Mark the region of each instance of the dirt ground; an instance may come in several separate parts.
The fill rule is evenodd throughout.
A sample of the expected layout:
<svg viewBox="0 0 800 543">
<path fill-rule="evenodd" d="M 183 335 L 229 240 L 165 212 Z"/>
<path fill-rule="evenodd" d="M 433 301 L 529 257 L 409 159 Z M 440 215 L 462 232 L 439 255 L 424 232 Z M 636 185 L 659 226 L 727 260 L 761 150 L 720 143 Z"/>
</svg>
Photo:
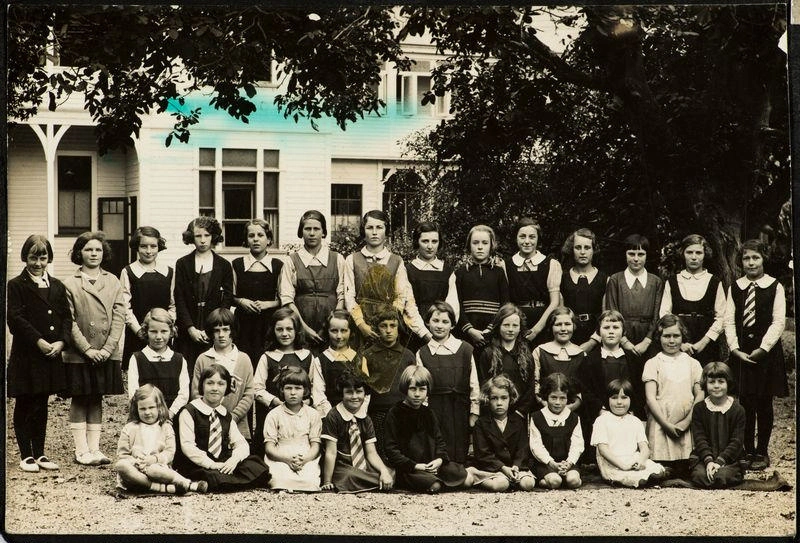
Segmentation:
<svg viewBox="0 0 800 543">
<path fill-rule="evenodd" d="M 486 494 L 477 491 L 446 493 L 434 496 L 395 492 L 351 495 L 320 494 L 281 494 L 260 490 L 225 495 L 147 496 L 122 496 L 115 490 L 113 471 L 108 467 L 85 467 L 72 463 L 72 442 L 67 423 L 69 400 L 51 400 L 47 447 L 50 458 L 61 464 L 60 472 L 29 474 L 20 472 L 11 419 L 12 399 L 7 404 L 5 533 L 12 534 L 255 534 L 429 535 L 482 536 L 519 535 L 596 535 L 791 536 L 796 533 L 796 472 L 795 373 L 790 374 L 791 397 L 775 400 L 776 416 L 770 450 L 773 466 L 763 473 L 748 472 L 747 479 L 764 479 L 776 470 L 793 485 L 792 491 L 758 492 L 736 490 L 710 491 L 676 488 L 622 489 L 609 487 L 523 493 Z M 122 395 L 105 398 L 103 450 L 112 457 L 118 436 L 127 415 L 127 401 Z M 793 330 L 784 340 L 794 341 Z"/>
</svg>

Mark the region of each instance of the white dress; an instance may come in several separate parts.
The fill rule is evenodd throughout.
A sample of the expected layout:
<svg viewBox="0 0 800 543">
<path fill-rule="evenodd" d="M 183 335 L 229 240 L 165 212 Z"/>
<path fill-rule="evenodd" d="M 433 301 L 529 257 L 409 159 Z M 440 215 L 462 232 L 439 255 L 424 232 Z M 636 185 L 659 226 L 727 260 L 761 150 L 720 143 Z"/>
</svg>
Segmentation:
<svg viewBox="0 0 800 543">
<path fill-rule="evenodd" d="M 304 404 L 296 415 L 282 404 L 269 412 L 265 420 L 264 433 L 265 443 L 275 443 L 282 454 L 307 454 L 313 442 L 320 443 L 322 426 L 321 418 L 315 409 Z M 305 491 L 320 491 L 320 468 L 318 456 L 305 464 L 301 470 L 297 472 L 293 471 L 288 464 L 271 460 L 265 455 L 264 459 L 269 468 L 271 478 L 269 483 L 270 488 Z"/>
<path fill-rule="evenodd" d="M 643 382 L 654 381 L 657 387 L 656 399 L 668 421 L 677 423 L 691 413 L 694 405 L 694 397 L 693 386 L 701 382 L 702 368 L 697 360 L 682 352 L 673 357 L 662 352 L 647 361 L 643 369 L 642 378 Z M 660 461 L 670 461 L 688 459 L 693 449 L 692 433 L 687 429 L 678 439 L 671 439 L 650 413 L 648 417 L 646 433 L 651 450 L 651 458 Z"/>
<path fill-rule="evenodd" d="M 596 447 L 600 444 L 606 444 L 611 452 L 625 462 L 631 462 L 638 461 L 639 455 L 638 443 L 646 441 L 644 422 L 629 412 L 621 417 L 603 409 L 595 422 L 591 438 L 591 445 Z M 665 468 L 652 460 L 648 459 L 643 470 L 623 470 L 616 467 L 603 457 L 598 450 L 597 457 L 597 463 L 603 479 L 618 482 L 624 485 L 636 488 L 652 474 L 663 474 Z"/>
</svg>

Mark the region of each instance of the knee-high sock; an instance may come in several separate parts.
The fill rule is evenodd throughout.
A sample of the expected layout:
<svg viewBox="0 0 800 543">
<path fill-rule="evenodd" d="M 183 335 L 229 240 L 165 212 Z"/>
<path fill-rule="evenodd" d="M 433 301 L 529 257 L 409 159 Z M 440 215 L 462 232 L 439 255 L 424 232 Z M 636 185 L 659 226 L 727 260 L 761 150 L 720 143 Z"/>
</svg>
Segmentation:
<svg viewBox="0 0 800 543">
<path fill-rule="evenodd" d="M 70 428 L 75 444 L 75 451 L 78 455 L 89 452 L 89 446 L 87 440 L 87 424 L 84 422 L 70 422 Z"/>
<path fill-rule="evenodd" d="M 101 424 L 92 424 L 86 423 L 86 433 L 88 445 L 90 451 L 99 451 L 99 447 L 101 432 Z"/>
</svg>

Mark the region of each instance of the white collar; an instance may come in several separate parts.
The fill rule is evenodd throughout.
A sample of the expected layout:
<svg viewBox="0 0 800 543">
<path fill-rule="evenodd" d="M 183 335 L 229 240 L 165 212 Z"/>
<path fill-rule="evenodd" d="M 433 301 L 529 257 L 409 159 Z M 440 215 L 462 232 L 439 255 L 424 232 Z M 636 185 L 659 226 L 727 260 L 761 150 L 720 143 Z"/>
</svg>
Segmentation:
<svg viewBox="0 0 800 543">
<path fill-rule="evenodd" d="M 161 353 L 158 353 L 151 348 L 147 344 L 141 351 L 144 356 L 150 361 L 165 360 L 171 360 L 174 353 L 168 346 L 165 351 Z"/>
<path fill-rule="evenodd" d="M 684 352 L 680 352 L 673 356 L 666 354 L 662 351 L 655 356 L 659 358 L 663 361 L 671 364 L 679 361 L 685 358 L 691 358 L 691 356 Z"/>
<path fill-rule="evenodd" d="M 280 408 L 287 414 L 291 416 L 299 416 L 303 414 L 306 409 L 307 406 L 305 404 L 301 404 L 300 408 L 296 413 L 294 412 L 286 406 L 285 402 L 282 402 L 279 407 Z"/>
<path fill-rule="evenodd" d="M 442 271 L 444 266 L 444 262 L 439 258 L 435 258 L 430 261 L 425 261 L 418 257 L 416 257 L 411 261 L 411 265 L 420 270 L 426 270 L 431 269 L 437 271 Z"/>
<path fill-rule="evenodd" d="M 217 361 L 225 361 L 227 360 L 236 361 L 239 355 L 239 351 L 235 344 L 234 344 L 231 351 L 226 354 L 221 354 L 216 351 L 213 346 L 203 353 L 203 354 L 216 360 Z"/>
<path fill-rule="evenodd" d="M 135 277 L 140 278 L 144 274 L 151 271 L 154 271 L 159 273 L 165 277 L 167 277 L 169 273 L 169 268 L 166 264 L 160 263 L 156 261 L 154 268 L 145 268 L 138 259 L 130 264 L 130 269 Z"/>
<path fill-rule="evenodd" d="M 345 350 L 340 352 L 336 351 L 329 347 L 322 353 L 331 361 L 346 361 L 348 362 L 353 360 L 357 354 L 355 350 L 348 346 Z M 272 353 L 277 351 L 271 351 Z M 281 355 L 284 353 L 280 353 Z"/>
<path fill-rule="evenodd" d="M 591 283 L 598 273 L 599 271 L 598 267 L 593 267 L 588 273 L 583 274 L 574 270 L 574 268 L 570 268 L 569 272 L 570 276 L 574 283 L 578 283 L 577 282 L 581 275 L 585 275 L 589 283 Z"/>
<path fill-rule="evenodd" d="M 541 409 L 541 411 L 544 417 L 547 421 L 563 422 L 567 420 L 572 411 L 566 406 L 561 413 L 557 415 L 551 412 L 547 406 L 546 406 Z"/>
<path fill-rule="evenodd" d="M 573 356 L 584 352 L 578 346 L 573 343 L 570 343 L 564 346 L 554 341 L 550 341 L 550 342 L 540 345 L 539 348 L 551 354 L 556 355 L 560 353 L 562 349 L 566 350 L 568 356 Z"/>
<path fill-rule="evenodd" d="M 26 267 L 25 271 L 34 283 L 40 286 L 49 287 L 50 285 L 50 280 L 48 274 L 46 270 L 44 271 L 42 276 L 40 277 L 35 276 L 29 272 Z"/>
<path fill-rule="evenodd" d="M 760 288 L 764 289 L 772 285 L 772 284 L 776 279 L 768 274 L 764 274 L 761 278 L 755 281 L 756 285 Z M 736 280 L 737 285 L 742 289 L 746 289 L 752 281 L 745 276 Z"/>
<path fill-rule="evenodd" d="M 522 267 L 526 260 L 530 260 L 532 264 L 536 266 L 544 261 L 546 257 L 545 255 L 537 250 L 530 258 L 526 259 L 518 252 L 512 256 L 512 262 L 518 267 Z"/>
<path fill-rule="evenodd" d="M 298 358 L 302 360 L 306 358 L 310 352 L 309 350 L 305 349 L 296 350 L 289 353 L 284 352 L 276 349 L 267 352 L 266 354 L 275 361 L 278 362 L 282 359 L 284 355 L 289 354 L 295 354 Z"/>
<path fill-rule="evenodd" d="M 327 265 L 329 258 L 329 248 L 322 244 L 319 251 L 316 255 L 313 255 L 305 249 L 305 247 L 298 248 L 297 254 L 304 266 L 308 267 L 312 262 L 317 261 L 324 267 Z"/>
<path fill-rule="evenodd" d="M 625 352 L 622 348 L 618 346 L 615 350 L 611 351 L 607 349 L 601 344 L 600 352 L 601 354 L 601 358 L 605 359 L 609 356 L 613 358 L 620 358 L 625 356 Z"/>
<path fill-rule="evenodd" d="M 366 246 L 363 246 L 360 251 L 363 256 L 369 259 L 374 258 L 381 261 L 388 259 L 391 254 L 388 248 L 384 246 L 384 247 L 380 252 L 376 253 L 372 253 L 368 250 Z"/>
<path fill-rule="evenodd" d="M 727 396 L 725 403 L 720 406 L 713 403 L 709 397 L 705 398 L 704 402 L 709 411 L 716 412 L 725 413 L 732 407 L 734 399 L 730 396 Z"/>
<path fill-rule="evenodd" d="M 352 413 L 347 410 L 344 406 L 342 402 L 341 402 L 336 405 L 336 411 L 340 414 L 344 421 L 349 422 L 355 419 L 363 419 L 367 416 L 366 407 L 366 402 L 363 403 L 361 407 L 356 413 Z"/>
<path fill-rule="evenodd" d="M 682 278 L 686 280 L 692 280 L 690 279 L 701 280 L 709 273 L 706 269 L 702 269 L 699 273 L 693 274 L 684 268 L 678 275 Z"/>
<path fill-rule="evenodd" d="M 461 345 L 462 341 L 456 338 L 451 334 L 447 339 L 442 342 L 432 339 L 429 341 L 428 346 L 432 354 L 436 354 L 440 349 L 444 349 L 452 353 L 457 352 Z"/>
<path fill-rule="evenodd" d="M 244 270 L 247 271 L 256 263 L 260 263 L 270 272 L 272 272 L 272 263 L 273 259 L 267 254 L 260 259 L 256 259 L 252 254 L 248 252 L 243 258 Z"/>
<path fill-rule="evenodd" d="M 629 288 L 633 288 L 635 280 L 639 278 L 642 288 L 645 288 L 647 284 L 648 273 L 644 267 L 642 271 L 639 275 L 634 275 L 627 267 L 624 272 L 625 281 Z"/>
<path fill-rule="evenodd" d="M 206 416 L 210 415 L 213 410 L 215 410 L 219 415 L 224 417 L 227 413 L 227 409 L 221 404 L 215 408 L 213 408 L 203 401 L 202 397 L 198 397 L 190 402 L 195 408 Z"/>
</svg>

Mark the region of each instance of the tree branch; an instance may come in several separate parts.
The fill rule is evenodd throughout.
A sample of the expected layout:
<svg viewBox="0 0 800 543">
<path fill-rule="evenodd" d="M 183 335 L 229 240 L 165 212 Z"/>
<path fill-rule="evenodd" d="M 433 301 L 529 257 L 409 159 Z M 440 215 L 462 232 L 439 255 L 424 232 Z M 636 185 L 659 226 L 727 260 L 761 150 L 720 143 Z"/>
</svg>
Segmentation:
<svg viewBox="0 0 800 543">
<path fill-rule="evenodd" d="M 610 90 L 609 86 L 602 78 L 590 75 L 575 68 L 568 63 L 545 44 L 533 33 L 529 32 L 525 43 L 529 46 L 529 51 L 549 68 L 558 79 L 578 85 L 587 88 L 606 91 Z"/>
</svg>

